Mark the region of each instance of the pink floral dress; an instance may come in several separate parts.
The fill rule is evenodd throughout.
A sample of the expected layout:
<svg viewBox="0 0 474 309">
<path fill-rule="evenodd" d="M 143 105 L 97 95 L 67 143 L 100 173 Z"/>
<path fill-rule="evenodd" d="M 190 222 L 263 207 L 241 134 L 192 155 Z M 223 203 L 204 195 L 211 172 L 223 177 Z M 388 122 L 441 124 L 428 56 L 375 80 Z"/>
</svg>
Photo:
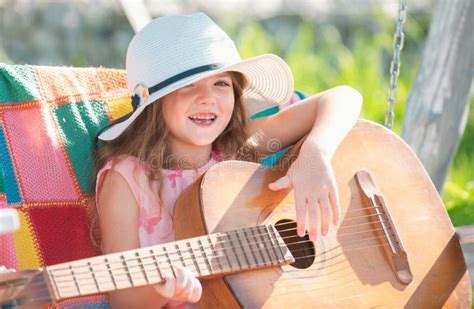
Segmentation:
<svg viewBox="0 0 474 309">
<path fill-rule="evenodd" d="M 120 173 L 129 185 L 140 208 L 139 234 L 140 246 L 143 247 L 171 242 L 175 240 L 172 217 L 176 200 L 182 192 L 213 165 L 222 160 L 222 156 L 215 151 L 211 152 L 211 159 L 204 165 L 197 170 L 190 169 L 186 170 L 176 170 L 162 169 L 163 187 L 161 198 L 164 204 L 164 208 L 162 211 L 156 195 L 159 189 L 159 185 L 158 181 L 153 181 L 150 186 L 148 183 L 148 171 L 141 163 L 138 158 L 132 156 L 120 157 L 113 167 L 116 172 Z M 96 192 L 99 192 L 107 171 L 112 168 L 112 161 L 109 161 L 99 172 L 97 177 Z M 150 192 L 152 190 L 156 193 Z"/>
</svg>

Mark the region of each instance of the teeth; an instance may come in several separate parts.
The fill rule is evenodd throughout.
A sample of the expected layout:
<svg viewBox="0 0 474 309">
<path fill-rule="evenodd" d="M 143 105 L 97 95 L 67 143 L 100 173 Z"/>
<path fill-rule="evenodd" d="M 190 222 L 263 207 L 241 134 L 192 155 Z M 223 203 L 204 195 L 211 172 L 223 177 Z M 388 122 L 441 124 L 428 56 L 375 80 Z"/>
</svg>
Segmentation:
<svg viewBox="0 0 474 309">
<path fill-rule="evenodd" d="M 193 120 L 212 120 L 216 118 L 216 116 L 206 115 L 207 116 L 202 116 L 198 115 L 200 116 L 190 116 L 189 118 Z"/>
</svg>

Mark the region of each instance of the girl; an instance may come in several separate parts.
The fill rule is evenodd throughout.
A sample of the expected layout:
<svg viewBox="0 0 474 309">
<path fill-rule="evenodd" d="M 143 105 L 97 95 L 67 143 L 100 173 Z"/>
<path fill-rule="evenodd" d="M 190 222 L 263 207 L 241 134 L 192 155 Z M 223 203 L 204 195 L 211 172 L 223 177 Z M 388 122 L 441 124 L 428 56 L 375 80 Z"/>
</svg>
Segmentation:
<svg viewBox="0 0 474 309">
<path fill-rule="evenodd" d="M 119 120 L 100 134 L 99 138 L 106 142 L 98 154 L 96 162 L 97 179 L 96 186 L 98 210 L 103 252 L 109 253 L 174 241 L 172 216 L 174 204 L 180 193 L 210 167 L 225 158 L 232 158 L 251 149 L 258 157 L 276 152 L 308 134 L 298 156 L 285 176 L 268 186 L 272 191 L 292 187 L 295 192 L 297 232 L 301 237 L 308 231 L 311 240 L 315 241 L 318 234 L 327 235 L 330 218 L 336 226 L 339 219 L 338 197 L 335 179 L 330 161 L 338 145 L 355 123 L 360 111 L 362 99 L 358 92 L 347 86 L 336 87 L 292 105 L 273 116 L 249 121 L 249 116 L 268 107 L 289 102 L 293 92 L 293 79 L 291 71 L 284 61 L 275 55 L 267 55 L 241 60 L 233 41 L 211 20 L 203 12 L 188 16 L 169 16 L 156 19 L 135 35 L 128 48 L 126 66 L 132 98 L 133 112 Z M 188 269 L 180 268 L 174 278 L 168 278 L 164 284 L 110 293 L 111 306 L 151 308 L 198 302 L 202 291 L 201 284 Z"/>
</svg>

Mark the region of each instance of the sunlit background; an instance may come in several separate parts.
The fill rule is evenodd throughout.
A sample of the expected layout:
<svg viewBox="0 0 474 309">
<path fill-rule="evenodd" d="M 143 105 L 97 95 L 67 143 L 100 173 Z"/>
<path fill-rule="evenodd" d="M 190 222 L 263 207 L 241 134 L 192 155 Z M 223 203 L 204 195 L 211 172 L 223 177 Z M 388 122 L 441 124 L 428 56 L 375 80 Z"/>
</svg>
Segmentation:
<svg viewBox="0 0 474 309">
<path fill-rule="evenodd" d="M 149 13 L 154 17 L 169 14 L 183 14 L 205 11 L 234 39 L 243 59 L 263 53 L 276 53 L 286 60 L 294 72 L 296 89 L 309 94 L 342 84 L 351 85 L 364 95 L 363 117 L 382 124 L 386 108 L 388 80 L 398 1 L 388 0 L 242 0 L 200 1 L 178 0 L 154 0 L 144 2 Z M 123 68 L 127 46 L 134 33 L 120 1 L 104 0 L 62 1 L 0 0 L 0 62 L 17 64 L 56 65 L 87 67 L 96 66 Z M 443 198 L 454 226 L 474 224 L 474 113 L 471 109 L 464 135 L 444 186 Z M 427 0 L 408 1 L 409 10 L 404 29 L 406 37 L 401 59 L 402 63 L 396 112 L 395 132 L 400 132 L 405 102 L 420 62 L 435 2 Z"/>
</svg>

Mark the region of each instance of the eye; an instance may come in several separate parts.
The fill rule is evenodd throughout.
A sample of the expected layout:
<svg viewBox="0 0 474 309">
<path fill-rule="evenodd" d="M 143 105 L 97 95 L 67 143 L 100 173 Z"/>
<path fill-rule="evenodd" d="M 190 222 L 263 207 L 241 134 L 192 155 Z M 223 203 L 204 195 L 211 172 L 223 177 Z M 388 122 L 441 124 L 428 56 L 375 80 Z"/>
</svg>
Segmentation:
<svg viewBox="0 0 474 309">
<path fill-rule="evenodd" d="M 231 83 L 228 82 L 224 80 L 220 80 L 216 82 L 217 85 L 224 86 L 231 86 Z"/>
</svg>

